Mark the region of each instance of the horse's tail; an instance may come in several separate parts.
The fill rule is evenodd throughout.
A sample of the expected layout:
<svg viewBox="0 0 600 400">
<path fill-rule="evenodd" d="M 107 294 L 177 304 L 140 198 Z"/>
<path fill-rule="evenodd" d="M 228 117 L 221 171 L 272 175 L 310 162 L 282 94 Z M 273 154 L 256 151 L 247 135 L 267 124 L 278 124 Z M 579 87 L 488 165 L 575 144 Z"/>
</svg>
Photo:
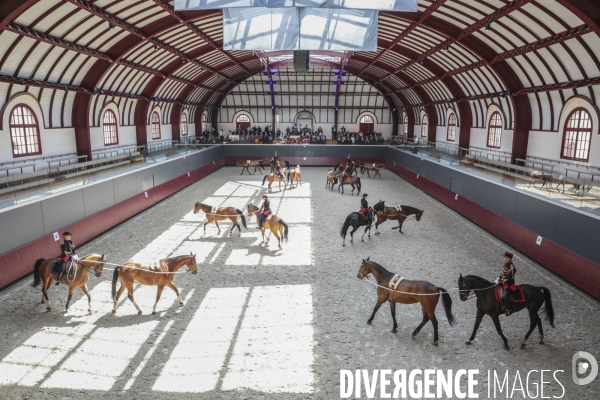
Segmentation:
<svg viewBox="0 0 600 400">
<path fill-rule="evenodd" d="M 244 228 L 248 229 L 247 228 L 246 221 L 244 214 L 241 210 L 237 209 L 235 209 L 238 214 L 241 218 Z"/>
<path fill-rule="evenodd" d="M 261 186 L 265 184 L 266 178 L 267 180 L 268 175 L 265 175 L 263 179 L 262 185 Z"/>
<path fill-rule="evenodd" d="M 336 173 L 338 168 L 338 164 L 337 164 L 333 166 L 332 169 L 334 173 Z"/>
<path fill-rule="evenodd" d="M 290 183 L 290 173 L 288 173 L 287 176 L 287 183 Z"/>
<path fill-rule="evenodd" d="M 362 175 L 364 169 L 364 165 L 361 164 L 360 168 L 361 167 L 360 171 Z"/>
<path fill-rule="evenodd" d="M 455 325 L 456 320 L 452 314 L 452 300 L 448 292 L 444 289 L 440 287 L 437 287 L 438 291 L 440 291 L 443 302 L 443 304 L 448 321 L 451 326 Z"/>
<path fill-rule="evenodd" d="M 45 260 L 44 258 L 40 258 L 35 262 L 34 267 L 34 283 L 33 281 L 32 287 L 36 287 L 41 283 L 40 270 L 41 265 Z"/>
<path fill-rule="evenodd" d="M 116 299 L 116 284 L 118 279 L 119 271 L 120 267 L 116 267 L 113 273 L 112 286 L 112 298 L 114 302 Z"/>
<path fill-rule="evenodd" d="M 350 225 L 351 215 L 346 218 L 346 219 L 340 230 L 340 234 L 342 238 L 344 238 L 346 237 L 347 231 Z"/>
<path fill-rule="evenodd" d="M 544 287 L 541 287 L 544 293 L 545 299 L 546 318 L 549 322 L 552 327 L 554 328 L 554 311 L 551 298 L 551 295 L 550 290 Z"/>
<path fill-rule="evenodd" d="M 286 160 L 285 163 L 285 167 L 289 169 L 290 166 L 289 161 Z"/>
<path fill-rule="evenodd" d="M 280 224 L 283 225 L 284 229 L 284 237 L 287 243 L 288 239 L 288 235 L 289 227 L 287 223 L 280 219 Z"/>
<path fill-rule="evenodd" d="M 361 184 L 360 177 L 356 177 L 357 181 L 357 182 L 358 193 L 356 194 L 360 194 L 361 188 Z"/>
</svg>

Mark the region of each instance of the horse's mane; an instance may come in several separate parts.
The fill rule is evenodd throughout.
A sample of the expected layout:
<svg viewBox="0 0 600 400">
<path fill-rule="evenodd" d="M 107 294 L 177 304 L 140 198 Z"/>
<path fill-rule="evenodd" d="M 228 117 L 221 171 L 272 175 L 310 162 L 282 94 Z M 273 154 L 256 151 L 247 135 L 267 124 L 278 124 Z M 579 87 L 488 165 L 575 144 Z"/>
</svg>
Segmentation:
<svg viewBox="0 0 600 400">
<path fill-rule="evenodd" d="M 422 213 L 422 210 L 417 209 L 419 208 L 403 205 L 399 206 L 404 210 L 408 211 L 406 212 L 411 212 Z"/>
<path fill-rule="evenodd" d="M 179 255 L 177 256 L 176 256 L 164 259 L 164 262 L 169 262 L 176 261 L 180 260 L 184 258 L 188 258 L 192 256 L 188 255 Z"/>
<path fill-rule="evenodd" d="M 493 283 L 490 281 L 484 278 L 478 276 L 472 275 L 468 275 L 462 278 L 470 278 L 475 280 L 481 283 L 486 285 L 493 286 Z"/>
<path fill-rule="evenodd" d="M 366 260 L 365 260 L 366 262 L 371 264 L 379 268 L 389 272 L 387 269 L 378 263 L 374 261 Z"/>
</svg>

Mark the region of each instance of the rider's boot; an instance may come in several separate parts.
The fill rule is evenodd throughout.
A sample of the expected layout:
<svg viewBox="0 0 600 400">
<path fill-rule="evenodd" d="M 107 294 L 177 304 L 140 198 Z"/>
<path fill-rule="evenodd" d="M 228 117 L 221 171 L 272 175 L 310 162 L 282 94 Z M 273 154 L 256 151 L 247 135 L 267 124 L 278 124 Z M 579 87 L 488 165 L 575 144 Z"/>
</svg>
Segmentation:
<svg viewBox="0 0 600 400">
<path fill-rule="evenodd" d="M 512 300 L 509 299 L 505 301 L 505 314 L 506 316 L 510 316 L 513 312 L 513 304 Z"/>
<path fill-rule="evenodd" d="M 262 221 L 259 220 L 258 224 L 257 229 L 262 229 Z"/>
<path fill-rule="evenodd" d="M 64 272 L 64 268 L 65 268 L 63 264 L 63 267 L 60 273 L 58 274 L 57 281 L 55 284 L 55 286 L 56 286 L 60 285 L 62 276 L 63 276 Z"/>
</svg>

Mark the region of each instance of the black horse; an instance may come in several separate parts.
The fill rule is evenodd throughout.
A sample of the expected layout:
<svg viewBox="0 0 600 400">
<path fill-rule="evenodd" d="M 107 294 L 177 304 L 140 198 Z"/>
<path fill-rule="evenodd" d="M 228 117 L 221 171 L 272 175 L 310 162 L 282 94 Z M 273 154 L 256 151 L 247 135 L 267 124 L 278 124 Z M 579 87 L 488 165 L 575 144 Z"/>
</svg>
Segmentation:
<svg viewBox="0 0 600 400">
<path fill-rule="evenodd" d="M 345 240 L 348 229 L 350 226 L 354 229 L 350 232 L 351 238 L 351 243 L 353 243 L 353 235 L 360 226 L 366 226 L 365 230 L 361 238 L 361 241 L 364 241 L 364 234 L 369 231 L 368 237 L 371 238 L 370 231 L 372 224 L 372 219 L 370 224 L 368 220 L 364 219 L 362 215 L 358 212 L 354 212 L 348 215 L 340 231 L 340 234 L 343 239 L 343 246 L 345 246 Z M 373 207 L 375 209 L 380 207 L 381 201 Z"/>
<path fill-rule="evenodd" d="M 476 319 L 472 335 L 466 343 L 468 346 L 475 339 L 476 333 L 485 313 L 491 317 L 498 333 L 503 340 L 505 349 L 509 351 L 508 341 L 502 332 L 499 317 L 503 312 L 501 309 L 502 304 L 496 301 L 494 291 L 496 287 L 493 283 L 481 277 L 469 275 L 464 277 L 461 274 L 458 281 L 458 285 L 460 290 L 460 300 L 466 301 L 471 291 L 474 291 L 477 299 L 477 312 Z M 537 325 L 540 335 L 540 344 L 544 344 L 544 337 L 542 325 L 538 312 L 545 302 L 546 318 L 552 327 L 554 327 L 554 311 L 550 292 L 547 288 L 524 284 L 520 286 L 525 296 L 525 302 L 513 303 L 513 312 L 517 312 L 526 308 L 529 312 L 530 322 L 530 328 L 521 343 L 521 348 L 526 347 L 526 342 L 530 335 Z"/>
</svg>

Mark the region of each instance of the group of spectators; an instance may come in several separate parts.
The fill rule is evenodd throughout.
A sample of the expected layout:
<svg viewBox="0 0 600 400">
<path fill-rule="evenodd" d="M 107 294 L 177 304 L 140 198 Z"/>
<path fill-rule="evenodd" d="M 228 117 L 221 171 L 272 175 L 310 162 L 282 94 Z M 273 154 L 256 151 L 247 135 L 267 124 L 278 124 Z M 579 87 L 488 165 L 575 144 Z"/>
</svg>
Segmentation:
<svg viewBox="0 0 600 400">
<path fill-rule="evenodd" d="M 230 130 L 227 134 L 223 134 L 221 129 L 220 137 L 224 137 L 223 142 L 232 143 L 232 142 L 261 144 L 284 143 L 292 144 L 297 143 L 310 143 L 315 144 L 319 143 L 326 144 L 326 138 L 320 126 L 316 132 L 311 132 L 309 128 L 299 129 L 294 126 L 293 128 L 287 127 L 284 134 L 280 129 L 274 130 L 271 125 L 267 125 L 262 129 L 256 126 L 244 128 L 240 126 L 234 131 Z"/>
<path fill-rule="evenodd" d="M 342 126 L 339 132 L 335 132 L 334 128 L 332 128 L 332 133 L 337 136 L 337 140 L 338 144 L 356 144 L 377 145 L 381 145 L 385 142 L 382 133 L 368 132 L 349 132 Z"/>
</svg>

